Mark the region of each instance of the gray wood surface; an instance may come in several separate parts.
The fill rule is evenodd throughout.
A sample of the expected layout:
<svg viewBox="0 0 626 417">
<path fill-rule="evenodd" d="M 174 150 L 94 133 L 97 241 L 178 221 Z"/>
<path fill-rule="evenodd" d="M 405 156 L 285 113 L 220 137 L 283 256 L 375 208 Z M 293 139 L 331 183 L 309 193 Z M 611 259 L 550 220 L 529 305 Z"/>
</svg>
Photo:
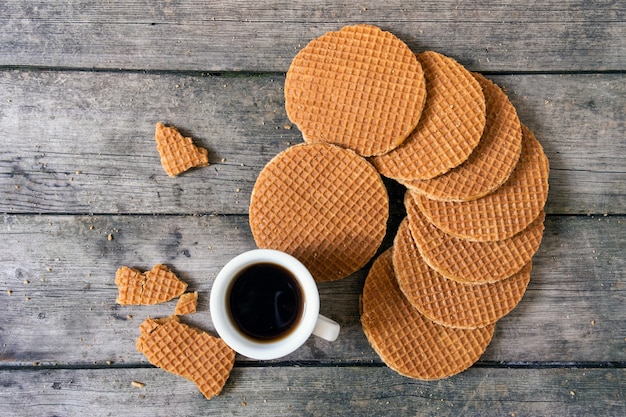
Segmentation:
<svg viewBox="0 0 626 417">
<path fill-rule="evenodd" d="M 0 204 L 0 210 L 8 212 L 115 213 L 214 213 L 245 214 L 254 180 L 266 162 L 289 145 L 303 141 L 300 132 L 289 121 L 284 110 L 283 75 L 209 77 L 172 74 L 153 74 L 47 71 L 0 71 L 0 130 L 8 133 L 3 139 L 6 145 L 0 152 L 0 190 L 7 196 Z M 545 149 L 551 164 L 550 193 L 546 211 L 557 214 L 626 213 L 626 143 L 623 139 L 626 86 L 620 74 L 535 75 L 495 75 L 489 77 L 506 89 L 523 122 L 533 130 Z M 175 124 L 209 150 L 210 167 L 190 171 L 175 179 L 167 177 L 161 167 L 154 139 L 154 127 L 157 121 Z"/>
<path fill-rule="evenodd" d="M 297 51 L 313 38 L 346 25 L 365 22 L 375 24 L 398 35 L 415 50 L 438 50 L 479 71 L 606 71 L 626 69 L 625 4 L 620 1 L 561 1 L 557 0 L 444 2 L 424 1 L 414 4 L 397 1 L 300 1 L 236 2 L 172 1 L 157 3 L 148 0 L 95 3 L 86 0 L 63 2 L 5 0 L 0 6 L 0 25 L 3 41 L 0 45 L 0 65 L 127 69 L 218 71 L 285 71 Z"/>
<path fill-rule="evenodd" d="M 47 216 L 6 215 L 0 237 L 4 243 L 0 248 L 0 282 L 13 292 L 10 296 L 3 290 L 0 295 L 6 307 L 0 342 L 2 359 L 25 365 L 35 361 L 53 364 L 147 363 L 145 358 L 133 348 L 140 322 L 148 316 L 166 316 L 172 314 L 175 301 L 155 306 L 120 306 L 115 303 L 118 288 L 113 284 L 116 268 L 125 265 L 145 270 L 158 263 L 168 263 L 200 296 L 200 312 L 183 320 L 207 330 L 213 330 L 208 309 L 208 296 L 214 278 L 225 263 L 240 252 L 255 247 L 245 216 Z M 520 305 L 498 324 L 494 340 L 481 360 L 510 363 L 539 361 L 626 362 L 623 331 L 626 320 L 626 290 L 623 285 L 626 271 L 623 249 L 626 245 L 626 219 L 610 216 L 588 217 L 549 216 L 541 249 L 535 257 L 531 283 Z M 301 349 L 283 360 L 310 361 L 325 363 L 380 362 L 363 335 L 359 321 L 358 302 L 366 272 L 367 268 L 346 279 L 321 285 L 321 312 L 342 324 L 342 335 L 335 344 L 313 338 Z"/>
<path fill-rule="evenodd" d="M 13 416 L 54 415 L 118 415 L 132 415 L 137 417 L 178 416 L 315 416 L 368 416 L 413 415 L 436 416 L 444 415 L 465 416 L 597 416 L 618 417 L 624 415 L 623 392 L 625 388 L 626 371 L 622 369 L 539 369 L 473 368 L 456 377 L 432 382 L 417 381 L 405 378 L 384 367 L 291 367 L 235 368 L 221 395 L 208 402 L 200 395 L 193 383 L 157 369 L 44 369 L 28 372 L 0 371 L 0 379 L 3 383 L 0 398 L 5 409 L 14 410 Z M 144 389 L 131 386 L 132 381 L 146 383 Z M 29 398 L 26 406 L 22 398 Z"/>
<path fill-rule="evenodd" d="M 33 416 L 134 415 L 138 416 L 279 415 L 625 416 L 626 322 L 626 127 L 626 3 L 619 1 L 512 1 L 330 2 L 276 1 L 262 2 L 146 1 L 67 1 L 5 0 L 0 3 L 0 308 L 0 415 Z M 320 285 L 321 312 L 342 324 L 341 337 L 332 344 L 312 337 L 301 349 L 280 360 L 259 363 L 240 356 L 222 395 L 207 402 L 191 382 L 150 366 L 134 345 L 142 319 L 172 314 L 175 302 L 154 306 L 117 306 L 114 273 L 121 264 L 144 269 L 165 262 L 200 295 L 199 312 L 182 320 L 212 332 L 208 298 L 214 276 L 231 257 L 255 246 L 247 223 L 248 200 L 257 174 L 274 155 L 302 138 L 285 114 L 283 92 L 284 74 L 296 52 L 317 35 L 355 23 L 372 23 L 396 34 L 416 52 L 436 49 L 503 86 L 524 122 L 543 144 L 551 165 L 545 236 L 533 263 L 532 280 L 520 305 L 498 323 L 492 343 L 476 365 L 459 375 L 440 381 L 417 381 L 400 376 L 386 367 L 368 344 L 359 324 L 358 300 L 369 265 L 345 280 Z M 173 124 L 209 150 L 210 166 L 169 179 L 161 168 L 153 137 L 156 121 Z M 380 249 L 388 248 L 403 214 L 403 187 L 386 180 L 392 202 L 388 236 Z M 131 381 L 146 383 L 144 389 L 131 386 Z"/>
</svg>

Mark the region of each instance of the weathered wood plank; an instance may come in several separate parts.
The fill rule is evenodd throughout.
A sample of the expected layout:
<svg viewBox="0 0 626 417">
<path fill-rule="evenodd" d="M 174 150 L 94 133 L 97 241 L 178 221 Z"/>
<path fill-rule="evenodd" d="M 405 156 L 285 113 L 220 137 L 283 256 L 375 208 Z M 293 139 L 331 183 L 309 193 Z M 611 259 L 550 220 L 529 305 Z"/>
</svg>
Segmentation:
<svg viewBox="0 0 626 417">
<path fill-rule="evenodd" d="M 37 71 L 0 71 L 0 131 L 4 132 L 0 152 L 0 212 L 99 213 L 206 213 L 247 214 L 249 197 L 256 177 L 265 163 L 286 147 L 302 140 L 298 129 L 292 127 L 284 111 L 283 76 L 206 77 L 175 74 L 151 74 Z M 623 139 L 626 86 L 621 75 L 615 74 L 535 75 L 491 76 L 494 81 L 506 88 L 522 119 L 535 133 L 543 145 L 551 162 L 550 195 L 546 211 L 557 214 L 624 213 L 626 203 L 626 143 Z M 154 124 L 160 120 L 177 125 L 208 149 L 212 166 L 191 171 L 175 179 L 167 177 L 161 167 L 154 142 Z"/>
<path fill-rule="evenodd" d="M 377 25 L 398 35 L 416 51 L 433 49 L 453 56 L 476 71 L 598 71 L 626 69 L 626 23 L 624 2 L 603 2 L 540 0 L 529 2 L 502 1 L 456 2 L 423 1 L 411 7 L 400 1 L 375 2 L 291 1 L 216 3 L 181 1 L 156 2 L 146 1 L 118 1 L 99 4 L 83 0 L 62 3 L 39 1 L 8 0 L 0 3 L 0 66 L 51 66 L 93 68 L 222 71 L 285 71 L 296 52 L 313 38 L 346 25 L 365 22 Z"/>
<path fill-rule="evenodd" d="M 251 416 L 355 416 L 393 415 L 482 416 L 622 416 L 626 411 L 624 392 L 626 388 L 626 369 L 473 369 L 445 380 L 426 382 L 405 378 L 384 367 L 304 367 L 236 368 L 227 382 L 221 395 L 208 401 L 201 396 L 193 383 L 159 369 L 29 370 L 0 370 L 0 378 L 3 388 L 0 393 L 4 413 L 11 416 L 54 415 L 70 416 L 100 415 L 123 415 L 131 412 L 133 416 Z M 145 383 L 144 389 L 131 386 L 132 380 Z"/>
<path fill-rule="evenodd" d="M 446 2 L 427 0 L 408 6 L 396 0 L 384 2 L 229 2 L 117 0 L 104 3 L 75 0 L 60 2 L 7 0 L 0 3 L 0 214 L 0 259 L 0 402 L 6 415 L 244 415 L 590 415 L 625 416 L 624 392 L 626 247 L 626 145 L 625 138 L 626 2 L 559 0 Z M 368 344 L 359 324 L 358 300 L 368 267 L 344 280 L 320 285 L 322 312 L 342 323 L 342 333 L 335 344 L 313 338 L 301 349 L 280 361 L 259 363 L 240 357 L 222 395 L 208 403 L 191 382 L 151 367 L 134 347 L 139 323 L 146 317 L 172 314 L 174 302 L 156 306 L 116 306 L 115 270 L 122 264 L 146 269 L 159 262 L 167 263 L 200 294 L 200 312 L 183 320 L 212 332 L 207 300 L 215 274 L 229 258 L 254 246 L 246 216 L 251 189 L 259 170 L 276 154 L 301 138 L 285 115 L 282 89 L 285 71 L 296 52 L 315 36 L 358 22 L 374 23 L 399 35 L 416 52 L 430 48 L 454 57 L 472 70 L 483 72 L 506 88 L 521 117 L 544 145 L 552 166 L 544 243 L 535 258 L 531 284 L 521 304 L 497 325 L 494 339 L 477 365 L 462 374 L 443 381 L 423 382 L 407 379 L 386 368 Z M 177 125 L 209 150 L 212 165 L 170 180 L 161 169 L 153 140 L 154 125 L 158 120 Z M 393 230 L 400 222 L 402 189 L 390 181 Z M 142 390 L 131 386 L 133 380 L 147 384 Z"/>
<path fill-rule="evenodd" d="M 33 362 L 71 364 L 103 364 L 109 361 L 119 364 L 145 363 L 145 359 L 134 347 L 140 321 L 149 316 L 166 316 L 173 312 L 175 301 L 155 306 L 120 306 L 115 303 L 117 291 L 113 281 L 116 269 L 122 264 L 146 270 L 158 262 L 168 264 L 201 295 L 199 312 L 184 320 L 207 330 L 213 329 L 208 308 L 208 297 L 213 280 L 219 270 L 230 258 L 255 246 L 245 216 L 66 216 L 4 215 L 0 232 L 0 298 L 4 313 L 0 319 L 0 360 L 9 364 L 29 364 Z M 622 255 L 626 243 L 626 220 L 622 217 L 548 216 L 543 244 L 535 258 L 530 286 L 520 305 L 497 325 L 494 340 L 481 360 L 512 362 L 606 362 L 625 361 L 623 325 L 626 320 L 626 261 Z M 359 363 L 380 362 L 363 335 L 359 320 L 358 300 L 368 267 L 341 281 L 320 285 L 322 313 L 340 322 L 342 329 L 339 341 L 331 343 L 313 338 L 285 361 L 313 361 L 323 363 Z"/>
</svg>

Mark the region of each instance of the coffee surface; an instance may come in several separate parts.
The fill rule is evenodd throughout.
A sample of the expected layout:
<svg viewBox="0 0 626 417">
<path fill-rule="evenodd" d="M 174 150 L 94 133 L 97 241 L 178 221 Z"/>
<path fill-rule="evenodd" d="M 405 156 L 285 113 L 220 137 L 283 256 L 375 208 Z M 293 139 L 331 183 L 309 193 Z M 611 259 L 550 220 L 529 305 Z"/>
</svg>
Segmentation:
<svg viewBox="0 0 626 417">
<path fill-rule="evenodd" d="M 278 265 L 271 263 L 255 264 L 242 271 L 234 281 L 230 290 L 227 294 L 231 317 L 242 333 L 254 339 L 266 341 L 271 341 L 286 335 L 295 327 L 301 317 L 303 308 L 303 299 L 302 292 L 295 278 L 289 271 Z"/>
</svg>

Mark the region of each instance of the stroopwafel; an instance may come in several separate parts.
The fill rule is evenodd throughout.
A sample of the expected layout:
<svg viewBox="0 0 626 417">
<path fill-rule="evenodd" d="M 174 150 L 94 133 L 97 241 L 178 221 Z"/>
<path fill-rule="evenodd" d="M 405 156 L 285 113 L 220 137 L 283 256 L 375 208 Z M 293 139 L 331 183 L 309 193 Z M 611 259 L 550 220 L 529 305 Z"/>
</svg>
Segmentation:
<svg viewBox="0 0 626 417">
<path fill-rule="evenodd" d="M 313 143 L 323 142 L 335 144 L 355 151 L 362 156 L 378 155 L 390 151 L 404 141 L 418 123 L 424 105 L 425 93 L 425 82 L 421 66 L 407 45 L 394 35 L 374 26 L 362 25 L 347 26 L 336 32 L 329 32 L 313 40 L 296 54 L 287 72 L 285 84 L 285 104 L 288 117 L 301 131 L 306 142 Z"/>
<path fill-rule="evenodd" d="M 389 203 L 386 189 L 379 174 L 367 161 L 354 152 L 331 144 L 317 143 L 292 146 L 275 157 L 262 169 L 253 188 L 249 212 L 249 220 L 254 239 L 258 247 L 276 249 L 291 254 L 303 263 L 318 282 L 335 280 L 345 277 L 361 268 L 373 257 L 385 234 L 389 210 Z"/>
<path fill-rule="evenodd" d="M 472 329 L 490 325 L 511 311 L 521 300 L 529 283 L 532 266 L 530 262 L 514 275 L 495 283 L 477 284 L 460 283 L 446 278 L 428 266 L 421 256 L 410 231 L 408 219 L 405 218 L 401 224 L 393 244 L 393 263 L 395 274 L 400 288 L 409 302 L 425 316 L 436 323 L 453 328 Z"/>
<path fill-rule="evenodd" d="M 198 297 L 198 293 L 196 290 L 195 292 L 185 293 L 181 295 L 176 305 L 174 313 L 176 315 L 182 315 L 191 314 L 195 313 L 197 309 Z"/>
<path fill-rule="evenodd" d="M 425 380 L 431 380 L 443 378 L 459 373 L 474 364 L 484 352 L 492 337 L 496 326 L 490 325 L 482 328 L 469 330 L 449 328 L 435 323 L 425 317 L 409 303 L 401 291 L 394 275 L 392 260 L 392 249 L 388 249 L 376 259 L 366 279 L 362 297 L 362 308 L 361 321 L 364 332 L 371 346 L 389 367 L 404 376 Z"/>
<path fill-rule="evenodd" d="M 404 198 L 410 230 L 421 255 L 429 266 L 447 278 L 464 283 L 484 283 L 500 281 L 516 273 L 525 265 L 529 263 L 539 247 L 543 236 L 545 215 L 543 211 L 528 227 L 510 238 L 498 241 L 476 242 L 455 237 L 445 233 L 429 222 L 419 209 L 411 193 L 407 192 Z"/>
<path fill-rule="evenodd" d="M 504 184 L 493 192 L 476 200 L 460 202 L 448 202 L 433 200 L 421 195 L 413 195 L 426 218 L 438 228 L 451 235 L 473 241 L 492 241 L 510 238 L 524 229 L 538 217 L 544 206 L 548 195 L 548 186 L 549 164 L 540 144 L 530 130 L 522 124 L 522 151 L 518 164 L 509 178 Z"/>
<path fill-rule="evenodd" d="M 172 177 L 176 176 L 193 167 L 201 167 L 209 165 L 207 149 L 194 145 L 192 139 L 184 136 L 174 127 L 167 127 L 162 123 L 158 122 L 156 126 L 155 138 L 162 165 L 167 174 Z"/>
<path fill-rule="evenodd" d="M 417 55 L 417 59 L 421 63 L 426 81 L 426 102 L 418 126 L 402 145 L 385 154 L 371 158 L 373 164 L 383 176 L 398 180 L 408 181 L 434 178 L 463 163 L 478 144 L 483 133 L 486 121 L 486 111 L 485 98 L 479 83 L 463 66 L 453 59 L 432 51 L 428 51 Z"/>
<path fill-rule="evenodd" d="M 147 305 L 165 302 L 177 297 L 184 293 L 188 285 L 179 279 L 166 265 L 159 264 L 154 266 L 151 270 L 142 273 L 136 269 L 125 266 L 120 267 L 116 273 L 115 283 L 118 287 L 118 295 L 116 302 L 122 305 Z"/>
<path fill-rule="evenodd" d="M 183 377 L 194 382 L 205 397 L 210 399 L 220 393 L 228 378 L 234 364 L 235 352 L 220 338 L 214 337 L 205 332 L 193 327 L 180 323 L 177 316 L 172 316 L 161 320 L 146 319 L 140 327 L 141 334 L 136 343 L 137 350 L 144 354 L 152 364 L 167 371 Z"/>
<path fill-rule="evenodd" d="M 445 173 L 429 180 L 413 181 L 400 181 L 408 188 L 432 199 L 447 201 L 466 201 L 475 199 L 490 193 L 503 184 L 509 177 L 513 171 L 520 157 L 522 138 L 521 124 L 516 111 L 504 92 L 495 84 L 478 73 L 472 73 L 483 89 L 486 105 L 486 125 L 482 136 L 478 145 L 465 162 Z"/>
</svg>

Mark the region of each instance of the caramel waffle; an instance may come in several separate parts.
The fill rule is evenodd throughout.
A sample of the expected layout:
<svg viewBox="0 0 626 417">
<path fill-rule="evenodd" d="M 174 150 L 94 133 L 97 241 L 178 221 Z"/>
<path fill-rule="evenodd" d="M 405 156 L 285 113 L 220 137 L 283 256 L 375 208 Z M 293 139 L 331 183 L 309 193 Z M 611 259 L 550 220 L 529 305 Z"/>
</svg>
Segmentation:
<svg viewBox="0 0 626 417">
<path fill-rule="evenodd" d="M 429 267 L 420 255 L 409 228 L 409 221 L 405 217 L 394 240 L 393 261 L 394 270 L 400 288 L 409 302 L 425 316 L 436 323 L 453 328 L 472 329 L 486 326 L 494 323 L 513 309 L 521 300 L 529 283 L 532 266 L 530 262 L 518 272 L 510 277 L 495 283 L 477 284 L 465 284 L 448 279 Z"/>
<path fill-rule="evenodd" d="M 500 88 L 495 84 L 478 73 L 472 73 L 482 87 L 486 103 L 486 125 L 482 136 L 478 145 L 465 162 L 445 173 L 429 180 L 413 181 L 401 181 L 410 190 L 423 194 L 432 199 L 448 201 L 464 201 L 476 199 L 490 193 L 503 184 L 510 176 L 520 157 L 522 137 L 521 124 L 514 107 Z"/>
<path fill-rule="evenodd" d="M 389 210 L 387 191 L 378 173 L 367 161 L 352 151 L 327 143 L 296 145 L 282 152 L 271 160 L 260 173 L 252 191 L 249 221 L 257 247 L 281 250 L 294 256 L 306 266 L 317 281 L 331 281 L 345 277 L 361 268 L 373 257 L 385 234 Z"/>
<path fill-rule="evenodd" d="M 373 265 L 367 277 L 363 291 L 361 321 L 364 332 L 371 346 L 389 367 L 404 376 L 425 380 L 431 380 L 443 378 L 456 374 L 470 367 L 482 355 L 492 338 L 495 326 L 491 325 L 482 328 L 469 330 L 449 328 L 435 323 L 425 317 L 409 303 L 399 288 L 394 274 L 392 262 L 392 250 L 390 249 L 379 256 Z"/>
<path fill-rule="evenodd" d="M 527 228 L 510 238 L 498 241 L 480 242 L 475 242 L 455 237 L 447 234 L 430 223 L 420 211 L 410 192 L 405 195 L 405 206 L 411 232 L 420 253 L 428 265 L 446 278 L 465 283 L 482 283 L 495 282 L 509 277 L 517 272 L 525 265 L 529 263 L 539 247 L 543 236 L 545 215 L 543 211 Z"/>
<path fill-rule="evenodd" d="M 388 152 L 404 141 L 418 123 L 424 105 L 425 95 L 425 82 L 421 66 L 407 45 L 395 36 L 374 26 L 361 24 L 345 27 L 339 31 L 327 33 L 309 43 L 294 58 L 287 72 L 285 84 L 285 103 L 288 118 L 299 127 L 307 143 L 327 142 L 351 149 L 363 156 L 377 155 Z"/>
<path fill-rule="evenodd" d="M 168 319 L 157 321 L 148 318 L 140 327 L 141 335 L 138 339 L 136 345 L 137 349 L 144 354 L 152 364 L 167 371 L 183 377 L 194 382 L 205 397 L 210 399 L 220 393 L 228 378 L 234 364 L 235 352 L 221 339 L 195 328 L 179 322 L 177 316 Z"/>
<path fill-rule="evenodd" d="M 460 202 L 446 202 L 429 199 L 422 195 L 414 195 L 419 207 L 429 221 L 446 233 L 469 240 L 478 241 L 492 241 L 510 238 L 524 229 L 538 217 L 544 206 L 548 195 L 548 186 L 549 164 L 541 146 L 529 129 L 522 125 L 522 151 L 519 162 L 508 180 L 500 187 L 493 192 L 476 200 Z"/>
<path fill-rule="evenodd" d="M 176 305 L 174 313 L 176 315 L 181 315 L 192 314 L 196 312 L 197 308 L 198 296 L 198 291 L 189 293 L 185 293 L 181 295 Z"/>
<path fill-rule="evenodd" d="M 115 283 L 118 287 L 118 296 L 116 302 L 123 305 L 147 305 L 165 302 L 177 297 L 184 293 L 188 285 L 179 279 L 166 265 L 158 264 L 150 270 L 143 273 L 135 269 L 124 266 L 120 267 L 116 273 Z"/>
<path fill-rule="evenodd" d="M 203 148 L 195 146 L 191 138 L 182 136 L 177 129 L 173 127 L 167 127 L 162 123 L 157 123 L 156 128 L 155 138 L 162 165 L 167 174 L 173 177 L 193 167 L 202 167 L 208 165 L 208 151 Z"/>
<path fill-rule="evenodd" d="M 432 51 L 427 51 L 416 56 L 422 66 L 426 81 L 426 102 L 418 126 L 402 145 L 386 154 L 372 158 L 371 161 L 381 174 L 387 177 L 404 181 L 418 180 L 434 178 L 463 163 L 477 146 L 482 135 L 486 121 L 485 99 L 479 82 L 461 65 L 453 59 Z"/>
</svg>

